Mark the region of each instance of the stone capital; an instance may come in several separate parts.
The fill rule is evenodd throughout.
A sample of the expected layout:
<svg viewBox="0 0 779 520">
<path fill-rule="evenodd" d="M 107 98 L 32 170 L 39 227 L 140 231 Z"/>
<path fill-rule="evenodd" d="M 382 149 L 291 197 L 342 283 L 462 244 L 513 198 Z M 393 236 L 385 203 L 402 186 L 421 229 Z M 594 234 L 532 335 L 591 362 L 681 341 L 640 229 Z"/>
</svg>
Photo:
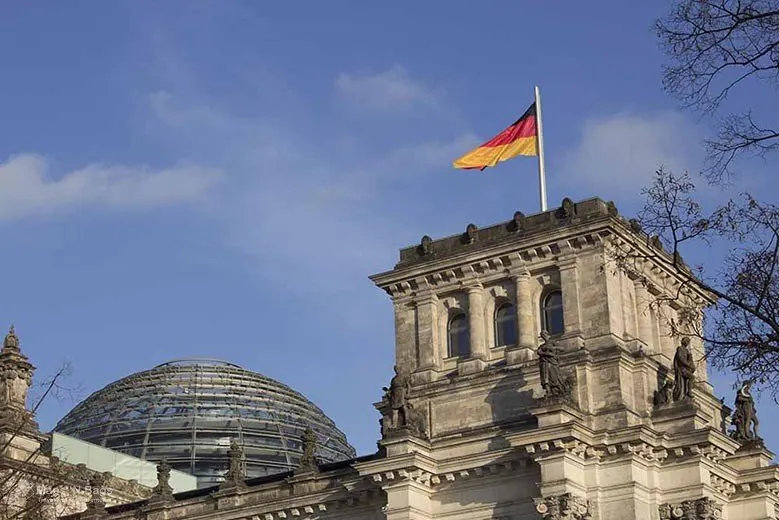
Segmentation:
<svg viewBox="0 0 779 520">
<path fill-rule="evenodd" d="M 667 503 L 659 506 L 659 516 L 660 520 L 718 520 L 722 518 L 722 506 L 718 504 L 709 497 L 705 497 L 697 499 L 688 500 L 677 503 Z"/>
<path fill-rule="evenodd" d="M 536 499 L 536 510 L 543 520 L 589 520 L 592 516 L 592 509 L 589 501 L 581 497 L 568 493 Z"/>
</svg>

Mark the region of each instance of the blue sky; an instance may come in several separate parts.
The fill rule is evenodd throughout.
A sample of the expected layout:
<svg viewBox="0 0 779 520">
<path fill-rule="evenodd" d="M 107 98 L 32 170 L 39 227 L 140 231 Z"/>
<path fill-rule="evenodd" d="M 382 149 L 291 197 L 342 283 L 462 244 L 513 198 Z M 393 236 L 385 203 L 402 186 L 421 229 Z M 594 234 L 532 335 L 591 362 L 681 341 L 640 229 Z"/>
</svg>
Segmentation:
<svg viewBox="0 0 779 520">
<path fill-rule="evenodd" d="M 542 86 L 550 204 L 598 195 L 629 213 L 638 206 L 638 192 L 658 165 L 695 170 L 701 159 L 700 139 L 710 124 L 682 111 L 661 89 L 661 55 L 650 26 L 667 8 L 666 2 L 567 2 L 564 8 L 533 2 L 448 0 L 444 2 L 306 2 L 305 8 L 288 2 L 81 2 L 54 3 L 3 2 L 0 6 L 0 221 L 1 323 L 14 323 L 42 378 L 67 361 L 73 366 L 67 384 L 81 389 L 73 397 L 45 403 L 38 417 L 48 429 L 80 399 L 115 379 L 174 358 L 203 356 L 223 358 L 287 383 L 309 397 L 337 422 L 361 454 L 375 449 L 378 414 L 371 408 L 392 374 L 393 318 L 390 299 L 368 281 L 368 275 L 393 268 L 399 249 L 427 234 L 435 237 L 460 232 L 470 222 L 483 226 L 538 210 L 535 160 L 517 159 L 483 174 L 451 170 L 450 161 L 512 122 L 532 101 L 534 83 Z M 733 401 L 727 378 L 718 378 L 717 393 Z M 747 183 L 762 187 L 764 179 L 756 174 Z"/>
</svg>

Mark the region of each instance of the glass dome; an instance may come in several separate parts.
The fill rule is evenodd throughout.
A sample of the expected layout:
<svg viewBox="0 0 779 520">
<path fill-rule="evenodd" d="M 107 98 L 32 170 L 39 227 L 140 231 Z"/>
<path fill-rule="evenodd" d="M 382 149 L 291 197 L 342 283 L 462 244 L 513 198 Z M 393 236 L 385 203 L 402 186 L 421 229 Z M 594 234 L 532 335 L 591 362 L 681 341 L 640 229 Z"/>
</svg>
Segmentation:
<svg viewBox="0 0 779 520">
<path fill-rule="evenodd" d="M 55 431 L 155 463 L 165 458 L 173 468 L 195 475 L 201 487 L 219 483 L 228 468 L 228 450 L 231 440 L 235 439 L 243 446 L 247 476 L 251 478 L 286 471 L 297 467 L 302 451 L 301 439 L 307 426 L 313 429 L 317 437 L 316 455 L 321 462 L 333 462 L 355 457 L 355 450 L 348 444 L 345 436 L 323 412 L 301 394 L 272 379 L 224 361 L 196 359 L 172 361 L 129 376 L 108 385 L 81 402 L 56 425 Z"/>
</svg>

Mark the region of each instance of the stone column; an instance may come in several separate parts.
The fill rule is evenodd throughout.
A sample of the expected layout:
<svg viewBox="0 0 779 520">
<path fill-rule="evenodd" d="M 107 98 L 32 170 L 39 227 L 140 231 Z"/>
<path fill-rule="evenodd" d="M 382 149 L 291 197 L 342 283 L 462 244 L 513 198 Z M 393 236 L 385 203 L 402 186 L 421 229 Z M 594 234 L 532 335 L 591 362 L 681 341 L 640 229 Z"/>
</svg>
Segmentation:
<svg viewBox="0 0 779 520">
<path fill-rule="evenodd" d="M 419 361 L 417 342 L 417 330 L 416 305 L 409 296 L 393 298 L 394 310 L 395 334 L 395 364 L 402 368 L 405 372 L 410 373 L 417 369 Z"/>
<path fill-rule="evenodd" d="M 652 323 L 649 305 L 651 301 L 649 292 L 642 282 L 638 281 L 634 281 L 635 293 L 635 301 L 637 321 L 637 334 L 638 338 L 647 348 L 648 353 L 654 351 L 658 346 L 653 344 Z"/>
<path fill-rule="evenodd" d="M 577 266 L 575 258 L 570 260 L 561 261 L 558 266 L 560 277 L 560 281 L 563 303 L 564 334 L 563 338 L 568 339 L 577 347 L 583 347 L 583 342 L 581 324 L 581 315 L 579 293 L 579 283 Z"/>
<path fill-rule="evenodd" d="M 486 367 L 488 355 L 485 337 L 485 323 L 483 299 L 483 285 L 478 284 L 467 287 L 468 301 L 469 334 L 470 340 L 470 358 L 461 360 L 458 364 L 458 374 L 465 375 L 480 371 Z"/>
<path fill-rule="evenodd" d="M 534 320 L 534 302 L 532 297 L 531 284 L 531 277 L 529 272 L 525 271 L 517 274 L 512 277 L 515 284 L 515 293 L 516 297 L 515 306 L 518 331 L 516 348 L 506 350 L 506 360 L 509 365 L 518 363 L 530 359 L 533 350 L 536 344 L 536 338 Z"/>
<path fill-rule="evenodd" d="M 415 301 L 416 307 L 416 337 L 418 372 L 414 377 L 415 382 L 426 382 L 433 381 L 442 361 L 442 357 L 439 353 L 437 322 L 436 315 L 438 303 L 438 297 L 434 292 L 426 292 L 418 294 Z"/>
<path fill-rule="evenodd" d="M 483 286 L 477 285 L 468 287 L 468 306 L 469 328 L 471 357 L 483 360 L 487 360 L 487 350 L 485 332 L 485 323 L 483 299 Z"/>
</svg>

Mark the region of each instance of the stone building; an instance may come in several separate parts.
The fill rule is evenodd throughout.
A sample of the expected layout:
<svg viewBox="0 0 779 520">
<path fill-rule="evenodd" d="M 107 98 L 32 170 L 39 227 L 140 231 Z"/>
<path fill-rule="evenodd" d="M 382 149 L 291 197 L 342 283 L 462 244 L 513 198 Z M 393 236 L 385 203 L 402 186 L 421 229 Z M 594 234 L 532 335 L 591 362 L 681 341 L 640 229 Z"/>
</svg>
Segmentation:
<svg viewBox="0 0 779 520">
<path fill-rule="evenodd" d="M 4 339 L 0 357 L 0 520 L 45 520 L 85 510 L 100 512 L 107 506 L 135 501 L 151 496 L 151 488 L 101 472 L 94 471 L 86 465 L 75 465 L 60 460 L 51 454 L 50 436 L 41 433 L 32 413 L 26 408 L 27 396 L 32 380 L 34 368 L 22 351 L 19 340 L 12 327 Z"/>
<path fill-rule="evenodd" d="M 394 305 L 396 374 L 376 408 L 381 412 L 381 439 L 375 454 L 327 464 L 318 463 L 315 442 L 307 433 L 297 470 L 246 480 L 241 467 L 242 446 L 233 443 L 227 477 L 220 485 L 172 495 L 163 469 L 152 498 L 108 508 L 99 519 L 191 519 L 248 520 L 323 519 L 454 520 L 477 519 L 616 520 L 695 519 L 758 520 L 775 518 L 779 476 L 772 458 L 747 419 L 755 416 L 747 384 L 739 394 L 738 432 L 730 432 L 730 410 L 714 396 L 700 342 L 673 335 L 671 323 L 680 323 L 676 305 L 648 306 L 656 297 L 681 291 L 683 302 L 704 308 L 709 296 L 681 286 L 660 243 L 617 214 L 615 205 L 595 198 L 575 203 L 565 198 L 558 209 L 528 216 L 517 212 L 512 220 L 481 229 L 469 224 L 463 233 L 436 240 L 426 236 L 416 245 L 401 250 L 397 266 L 370 279 L 390 296 Z M 614 251 L 636 253 L 630 271 L 613 266 Z"/>
</svg>

